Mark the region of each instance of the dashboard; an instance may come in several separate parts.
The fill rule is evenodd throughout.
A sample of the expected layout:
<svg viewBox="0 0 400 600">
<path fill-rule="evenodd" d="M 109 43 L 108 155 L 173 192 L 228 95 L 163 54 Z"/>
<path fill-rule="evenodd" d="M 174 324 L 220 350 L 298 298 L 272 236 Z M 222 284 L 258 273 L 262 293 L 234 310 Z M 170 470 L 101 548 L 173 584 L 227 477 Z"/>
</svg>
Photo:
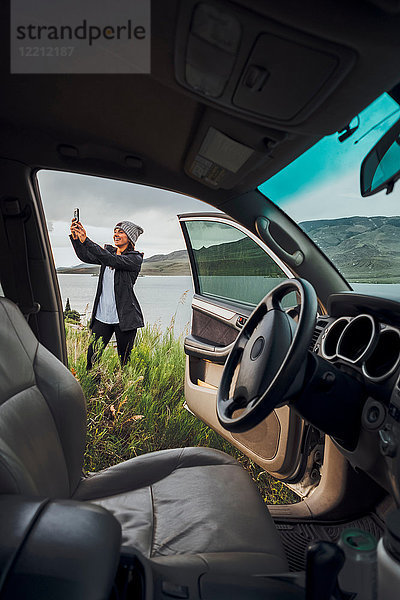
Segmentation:
<svg viewBox="0 0 400 600">
<path fill-rule="evenodd" d="M 328 315 L 318 318 L 314 335 L 310 349 L 335 371 L 351 377 L 351 381 L 357 381 L 363 397 L 358 418 L 359 422 L 355 443 L 350 446 L 344 443 L 336 436 L 332 436 L 337 446 L 355 468 L 365 472 L 400 501 L 400 302 L 389 299 L 349 292 L 331 295 L 328 302 Z M 341 393 L 336 394 L 337 409 L 344 426 L 353 402 L 353 391 L 347 386 L 341 388 Z"/>
</svg>

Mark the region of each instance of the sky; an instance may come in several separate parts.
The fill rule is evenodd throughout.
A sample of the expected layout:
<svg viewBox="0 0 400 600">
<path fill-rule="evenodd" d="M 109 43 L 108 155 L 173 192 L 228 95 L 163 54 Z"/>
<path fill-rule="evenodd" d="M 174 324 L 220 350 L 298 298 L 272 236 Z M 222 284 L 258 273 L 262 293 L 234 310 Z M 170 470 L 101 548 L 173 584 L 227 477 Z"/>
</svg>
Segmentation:
<svg viewBox="0 0 400 600">
<path fill-rule="evenodd" d="M 71 220 L 75 206 L 80 208 L 80 219 L 91 239 L 102 246 L 106 243 L 112 244 L 113 227 L 120 221 L 129 220 L 139 225 L 145 230 L 136 243 L 136 249 L 144 252 L 144 257 L 148 258 L 156 254 L 166 254 L 173 251 L 186 248 L 176 214 L 191 212 L 219 212 L 211 206 L 193 198 L 167 191 L 140 185 L 78 174 L 50 171 L 41 171 L 37 174 L 56 266 L 72 266 L 80 263 L 73 250 L 69 237 Z"/>
<path fill-rule="evenodd" d="M 139 238 L 135 248 L 144 252 L 145 258 L 158 254 L 165 254 L 185 247 L 177 217 L 178 213 L 210 211 L 218 211 L 198 200 L 172 192 L 135 184 L 76 174 L 41 170 L 38 175 L 39 185 L 48 225 L 56 266 L 71 266 L 79 263 L 69 240 L 69 230 L 74 208 L 79 207 L 81 220 L 90 238 L 102 246 L 106 243 L 112 244 L 113 227 L 121 220 L 129 220 L 141 226 L 145 232 Z M 386 196 L 384 191 L 368 198 L 361 198 L 359 190 L 359 173 L 362 160 L 374 144 L 399 117 L 399 106 L 388 96 L 384 94 L 360 114 L 360 127 L 346 142 L 339 143 L 337 134 L 326 137 L 285 169 L 260 186 L 261 191 L 280 206 L 297 222 L 319 219 L 352 216 L 400 215 L 400 181 L 392 194 Z"/>
<path fill-rule="evenodd" d="M 360 167 L 363 159 L 371 148 L 400 116 L 400 106 L 385 93 L 360 114 L 360 127 L 352 136 L 342 143 L 338 142 L 338 134 L 327 136 L 282 171 L 263 184 L 259 188 L 264 194 L 277 204 L 297 222 L 320 219 L 353 216 L 400 215 L 400 181 L 395 187 L 394 192 L 386 196 L 385 191 L 363 199 L 360 194 Z M 378 126 L 373 127 L 389 115 L 392 115 Z M 353 119 L 352 126 L 357 121 Z"/>
</svg>

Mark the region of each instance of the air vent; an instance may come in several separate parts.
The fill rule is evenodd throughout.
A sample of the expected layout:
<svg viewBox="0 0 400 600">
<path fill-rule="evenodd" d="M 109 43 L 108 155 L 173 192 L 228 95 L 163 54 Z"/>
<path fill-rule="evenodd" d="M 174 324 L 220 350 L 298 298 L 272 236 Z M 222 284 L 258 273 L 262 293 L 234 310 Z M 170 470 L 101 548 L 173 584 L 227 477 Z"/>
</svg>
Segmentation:
<svg viewBox="0 0 400 600">
<path fill-rule="evenodd" d="M 316 324 L 312 338 L 311 342 L 310 343 L 309 350 L 314 351 L 315 346 L 319 337 L 323 330 L 328 324 L 328 320 L 324 319 L 319 319 Z"/>
</svg>

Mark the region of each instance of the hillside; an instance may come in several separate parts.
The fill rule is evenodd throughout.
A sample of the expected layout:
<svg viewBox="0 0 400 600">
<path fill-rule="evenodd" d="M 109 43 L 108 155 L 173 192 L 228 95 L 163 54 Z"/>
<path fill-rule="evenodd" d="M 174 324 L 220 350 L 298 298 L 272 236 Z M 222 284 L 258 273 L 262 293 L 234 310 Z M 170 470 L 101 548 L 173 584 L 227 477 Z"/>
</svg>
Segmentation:
<svg viewBox="0 0 400 600">
<path fill-rule="evenodd" d="M 180 250 L 165 254 L 158 254 L 144 259 L 141 271 L 141 275 L 190 275 L 190 268 L 186 250 Z M 81 263 L 77 265 L 69 267 L 57 267 L 57 273 L 64 274 L 99 274 L 100 266 Z"/>
<path fill-rule="evenodd" d="M 400 216 L 386 217 L 382 216 L 370 217 L 356 217 L 310 221 L 299 223 L 302 228 L 334 263 L 345 277 L 350 281 L 385 283 L 393 283 L 400 282 Z"/>
<path fill-rule="evenodd" d="M 309 221 L 299 223 L 303 229 L 332 261 L 349 281 L 385 283 L 400 283 L 400 216 L 386 217 L 382 216 L 372 217 L 355 217 Z M 262 253 L 257 252 L 250 240 L 245 238 L 239 241 L 221 244 L 193 251 L 203 266 L 203 274 L 230 275 L 234 264 L 237 275 L 237 265 L 240 265 L 241 274 L 277 276 L 279 271 L 274 272 L 270 263 L 265 266 Z M 144 259 L 141 275 L 190 275 L 190 267 L 186 250 L 180 250 L 165 254 L 158 254 Z M 73 267 L 59 267 L 57 273 L 98 273 L 99 267 L 82 263 Z"/>
<path fill-rule="evenodd" d="M 194 250 L 194 254 L 198 263 L 201 264 L 202 274 L 205 276 L 209 275 L 230 276 L 253 276 L 278 277 L 282 275 L 280 268 L 273 262 L 266 257 L 265 253 L 249 238 L 246 237 L 239 240 L 215 245 Z"/>
<path fill-rule="evenodd" d="M 86 264 L 85 263 L 81 263 L 75 266 L 67 267 L 58 267 L 56 270 L 57 273 L 62 274 L 93 274 L 98 275 L 100 268 L 99 266 Z"/>
<path fill-rule="evenodd" d="M 190 275 L 190 268 L 187 251 L 185 250 L 179 250 L 166 254 L 160 254 L 144 259 L 141 272 L 142 275 Z"/>
</svg>

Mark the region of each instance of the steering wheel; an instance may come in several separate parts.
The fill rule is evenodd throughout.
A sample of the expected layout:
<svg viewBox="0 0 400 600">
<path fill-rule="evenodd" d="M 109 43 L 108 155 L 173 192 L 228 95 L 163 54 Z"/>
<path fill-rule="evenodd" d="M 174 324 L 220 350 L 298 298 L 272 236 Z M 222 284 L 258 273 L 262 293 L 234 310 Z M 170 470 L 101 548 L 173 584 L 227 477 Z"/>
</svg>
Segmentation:
<svg viewBox="0 0 400 600">
<path fill-rule="evenodd" d="M 242 432 L 251 429 L 263 420 L 277 407 L 284 404 L 286 399 L 300 389 L 303 383 L 307 352 L 314 330 L 317 311 L 317 298 L 313 286 L 304 279 L 289 279 L 272 289 L 256 307 L 238 336 L 225 364 L 217 396 L 217 413 L 219 421 L 226 430 L 234 432 Z M 300 296 L 300 310 L 297 323 L 282 307 L 282 300 L 293 290 Z M 233 394 L 231 387 L 237 367 L 238 371 Z"/>
</svg>

